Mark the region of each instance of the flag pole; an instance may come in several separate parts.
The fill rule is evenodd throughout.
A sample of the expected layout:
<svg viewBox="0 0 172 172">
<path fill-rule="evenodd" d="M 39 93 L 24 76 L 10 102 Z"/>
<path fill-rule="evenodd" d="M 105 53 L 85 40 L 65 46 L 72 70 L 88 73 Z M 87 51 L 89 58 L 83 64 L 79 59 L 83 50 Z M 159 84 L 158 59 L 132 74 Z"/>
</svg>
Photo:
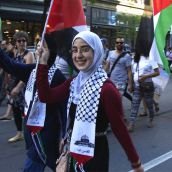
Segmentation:
<svg viewBox="0 0 172 172">
<path fill-rule="evenodd" d="M 45 35 L 47 25 L 50 13 L 50 11 L 51 11 L 54 0 L 51 0 L 50 6 L 49 9 L 48 14 L 46 18 L 46 20 L 42 34 L 40 46 L 42 46 Z"/>
<path fill-rule="evenodd" d="M 48 12 L 48 16 L 47 14 L 46 20 L 42 34 L 40 45 L 40 47 L 42 47 L 45 35 L 47 25 L 50 13 L 54 0 L 51 0 L 50 6 Z M 35 70 L 35 78 L 36 80 L 37 71 L 40 57 L 38 56 L 37 58 Z"/>
</svg>

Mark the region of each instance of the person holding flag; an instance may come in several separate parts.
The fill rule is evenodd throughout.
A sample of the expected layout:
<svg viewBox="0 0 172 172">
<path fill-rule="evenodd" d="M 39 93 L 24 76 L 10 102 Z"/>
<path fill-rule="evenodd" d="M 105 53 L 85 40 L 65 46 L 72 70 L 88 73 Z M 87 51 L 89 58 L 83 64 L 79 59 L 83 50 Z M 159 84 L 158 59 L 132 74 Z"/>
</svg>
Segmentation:
<svg viewBox="0 0 172 172">
<path fill-rule="evenodd" d="M 7 72 L 15 76 L 25 83 L 26 83 L 25 100 L 26 103 L 25 106 L 24 129 L 24 136 L 26 144 L 27 156 L 23 172 L 43 172 L 46 166 L 50 167 L 55 172 L 55 166 L 56 160 L 59 155 L 59 144 L 61 136 L 62 128 L 61 120 L 65 121 L 61 117 L 65 118 L 65 111 L 66 107 L 65 104 L 45 104 L 41 107 L 45 107 L 46 109 L 45 113 L 41 114 L 44 118 L 43 125 L 41 126 L 30 126 L 27 122 L 29 117 L 29 113 L 32 108 L 32 98 L 30 98 L 31 92 L 35 84 L 34 83 L 35 64 L 23 64 L 17 63 L 7 55 L 4 51 L 0 49 L 0 66 Z M 48 61 L 49 67 L 49 79 L 52 87 L 57 85 L 65 81 L 65 78 L 61 72 L 57 68 L 55 64 L 53 64 L 56 56 L 52 55 L 53 53 L 51 52 L 52 59 Z M 33 139 L 31 135 L 36 134 L 37 140 Z M 36 89 L 33 95 L 35 97 Z"/>
<path fill-rule="evenodd" d="M 26 84 L 25 99 L 26 102 L 25 107 L 24 134 L 26 143 L 27 150 L 27 156 L 23 172 L 43 172 L 46 166 L 50 167 L 54 172 L 56 167 L 56 161 L 59 155 L 59 143 L 61 138 L 62 128 L 63 127 L 61 121 L 64 121 L 66 113 L 65 108 L 66 110 L 65 103 L 40 103 L 35 85 L 36 68 L 36 64 L 25 65 L 27 64 L 17 64 L 12 60 L 0 49 L 0 64 L 7 72 L 12 74 L 16 76 Z M 57 55 L 68 60 L 70 64 L 70 58 L 69 47 L 71 47 L 71 43 L 73 38 L 79 31 L 87 29 L 86 24 L 84 13 L 82 8 L 82 4 L 80 0 L 51 0 L 49 11 L 42 36 L 42 40 L 45 34 L 45 40 L 47 41 L 50 52 L 52 58 L 47 61 L 49 68 L 48 72 L 49 78 L 49 82 L 52 88 L 53 87 L 58 85 L 65 81 L 65 78 L 54 62 Z"/>
<path fill-rule="evenodd" d="M 103 56 L 103 48 L 102 43 L 97 34 L 89 31 L 84 31 L 77 34 L 73 39 L 71 53 L 72 51 L 72 59 L 74 64 L 79 71 L 78 75 L 74 78 L 70 78 L 62 84 L 53 88 L 50 87 L 48 81 L 48 70 L 47 61 L 52 58 L 45 43 L 39 50 L 40 56 L 40 64 L 38 65 L 38 69 L 36 83 L 38 89 L 38 93 L 40 101 L 46 103 L 59 103 L 68 99 L 67 112 L 68 117 L 66 131 L 66 138 L 70 143 L 70 149 L 69 147 L 70 154 L 69 171 L 104 171 L 108 172 L 109 160 L 109 151 L 106 132 L 109 123 L 110 122 L 112 130 L 125 151 L 131 163 L 131 165 L 135 172 L 142 172 L 144 171 L 141 165 L 141 162 L 134 146 L 128 132 L 123 119 L 123 112 L 121 100 L 118 90 L 108 78 L 107 75 L 102 66 Z"/>
</svg>

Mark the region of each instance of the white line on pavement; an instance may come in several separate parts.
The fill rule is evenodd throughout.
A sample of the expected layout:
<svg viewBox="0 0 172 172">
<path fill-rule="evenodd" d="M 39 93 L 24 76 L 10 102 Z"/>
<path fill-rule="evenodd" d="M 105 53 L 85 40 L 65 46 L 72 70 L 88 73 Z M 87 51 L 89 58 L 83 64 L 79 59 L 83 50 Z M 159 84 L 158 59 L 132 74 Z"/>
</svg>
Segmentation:
<svg viewBox="0 0 172 172">
<path fill-rule="evenodd" d="M 164 162 L 165 161 L 166 161 L 171 158 L 172 158 L 172 151 L 170 151 L 166 153 L 148 162 L 144 164 L 143 165 L 144 170 L 145 172 L 154 167 Z M 133 170 L 132 170 L 128 172 L 133 172 Z"/>
</svg>

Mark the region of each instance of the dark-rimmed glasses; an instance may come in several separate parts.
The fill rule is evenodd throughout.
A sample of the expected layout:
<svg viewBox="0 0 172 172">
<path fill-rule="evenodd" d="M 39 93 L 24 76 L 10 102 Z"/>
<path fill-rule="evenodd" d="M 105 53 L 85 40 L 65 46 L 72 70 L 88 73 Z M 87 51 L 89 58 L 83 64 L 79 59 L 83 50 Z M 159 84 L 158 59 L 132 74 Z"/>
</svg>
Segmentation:
<svg viewBox="0 0 172 172">
<path fill-rule="evenodd" d="M 124 42 L 116 42 L 116 44 L 124 44 Z"/>
<path fill-rule="evenodd" d="M 16 41 L 19 43 L 21 43 L 21 42 L 25 43 L 27 41 L 24 39 L 20 39 Z"/>
</svg>

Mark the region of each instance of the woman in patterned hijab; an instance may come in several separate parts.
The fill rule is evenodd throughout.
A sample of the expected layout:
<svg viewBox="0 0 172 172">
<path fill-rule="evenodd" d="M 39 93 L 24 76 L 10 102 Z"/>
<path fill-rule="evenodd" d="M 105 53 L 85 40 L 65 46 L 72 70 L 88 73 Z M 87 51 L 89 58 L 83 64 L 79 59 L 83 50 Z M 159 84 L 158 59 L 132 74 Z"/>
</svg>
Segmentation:
<svg viewBox="0 0 172 172">
<path fill-rule="evenodd" d="M 47 63 L 49 56 L 48 50 L 43 47 L 40 51 L 40 63 L 38 67 L 37 81 L 38 93 L 39 97 L 42 102 L 61 102 L 68 99 L 68 106 L 67 110 L 68 118 L 68 123 L 66 131 L 70 142 L 70 164 L 69 171 L 74 171 L 76 168 L 81 171 L 108 171 L 109 161 L 109 151 L 106 133 L 109 122 L 113 132 L 124 149 L 128 157 L 135 172 L 144 172 L 138 155 L 129 135 L 123 119 L 123 112 L 120 95 L 115 87 L 107 77 L 106 72 L 102 69 L 103 47 L 100 38 L 94 33 L 87 30 L 76 35 L 72 43 L 72 59 L 75 66 L 80 72 L 75 78 L 68 79 L 66 82 L 55 88 L 50 88 L 48 83 L 47 72 L 48 68 Z"/>
</svg>

